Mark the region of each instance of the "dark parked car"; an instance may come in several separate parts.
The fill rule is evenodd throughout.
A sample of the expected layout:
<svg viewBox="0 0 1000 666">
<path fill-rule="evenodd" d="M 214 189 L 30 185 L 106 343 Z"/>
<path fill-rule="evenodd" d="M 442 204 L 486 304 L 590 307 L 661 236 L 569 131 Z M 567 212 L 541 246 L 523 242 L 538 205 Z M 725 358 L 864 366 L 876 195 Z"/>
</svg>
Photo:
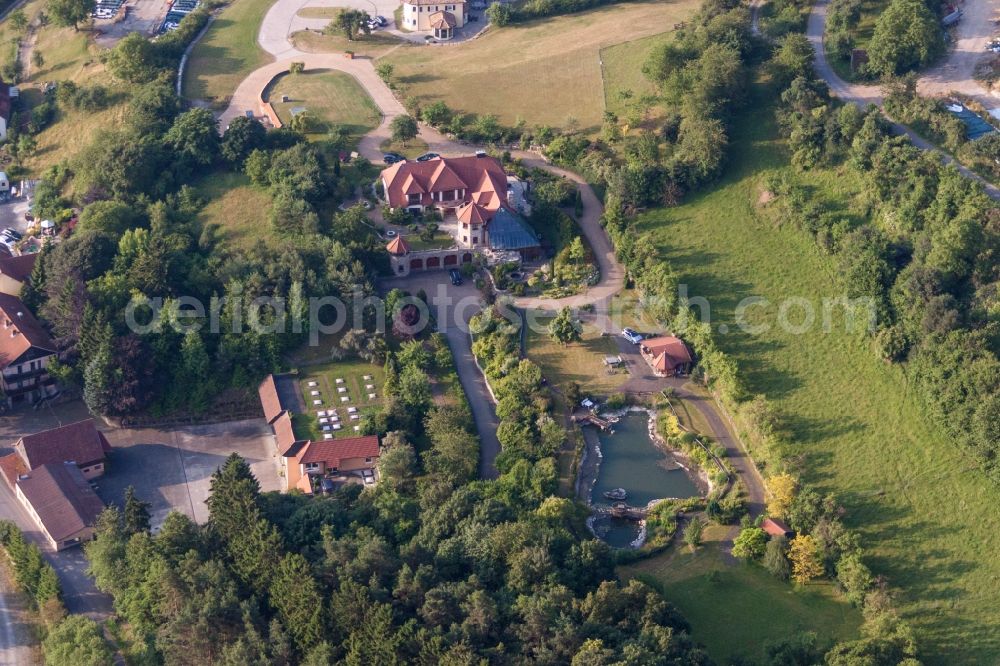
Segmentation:
<svg viewBox="0 0 1000 666">
<path fill-rule="evenodd" d="M 405 157 L 397 153 L 390 152 L 385 154 L 383 159 L 385 164 L 391 165 L 401 161 L 405 161 Z"/>
<path fill-rule="evenodd" d="M 335 488 L 335 485 L 332 479 L 328 478 L 323 478 L 321 482 L 321 488 L 322 492 L 328 494 L 333 492 Z"/>
<path fill-rule="evenodd" d="M 440 155 L 432 152 L 428 152 L 416 158 L 416 162 L 423 162 L 432 160 L 440 157 Z"/>
<path fill-rule="evenodd" d="M 461 274 L 457 269 L 451 269 L 449 272 L 450 277 L 453 285 L 462 285 L 463 281 Z"/>
</svg>

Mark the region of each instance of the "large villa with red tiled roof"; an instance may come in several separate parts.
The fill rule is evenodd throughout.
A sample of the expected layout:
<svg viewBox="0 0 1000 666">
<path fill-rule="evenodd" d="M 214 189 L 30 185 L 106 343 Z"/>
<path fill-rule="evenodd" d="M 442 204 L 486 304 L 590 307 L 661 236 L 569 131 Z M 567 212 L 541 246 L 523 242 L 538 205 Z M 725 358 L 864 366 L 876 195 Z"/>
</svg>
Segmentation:
<svg viewBox="0 0 1000 666">
<path fill-rule="evenodd" d="M 488 155 L 433 159 L 422 162 L 399 162 L 383 170 L 380 176 L 382 195 L 390 208 L 421 212 L 432 210 L 440 212 L 445 222 L 444 228 L 452 228 L 458 248 L 484 251 L 517 252 L 524 256 L 534 256 L 539 252 L 540 244 L 536 233 L 510 204 L 508 178 L 499 160 Z M 409 252 L 406 242 L 393 241 L 387 249 L 393 256 L 404 256 Z"/>
</svg>

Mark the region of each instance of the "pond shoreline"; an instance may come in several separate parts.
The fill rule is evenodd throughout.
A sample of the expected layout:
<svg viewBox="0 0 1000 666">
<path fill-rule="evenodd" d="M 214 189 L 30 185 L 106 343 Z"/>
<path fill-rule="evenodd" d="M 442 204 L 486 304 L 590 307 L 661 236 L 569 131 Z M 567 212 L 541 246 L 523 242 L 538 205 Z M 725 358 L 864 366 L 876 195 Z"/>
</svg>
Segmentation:
<svg viewBox="0 0 1000 666">
<path fill-rule="evenodd" d="M 643 407 L 630 407 L 605 414 L 609 418 L 620 418 L 632 413 L 644 412 L 647 416 L 647 433 L 650 443 L 661 453 L 665 455 L 665 461 L 674 465 L 683 471 L 702 497 L 706 497 L 714 488 L 709 476 L 705 470 L 693 462 L 686 453 L 670 446 L 660 434 L 657 425 L 658 413 L 655 409 Z M 599 432 L 596 427 L 582 427 L 585 443 L 584 450 L 576 480 L 576 496 L 593 509 L 593 494 L 598 478 L 603 457 Z M 628 545 L 628 549 L 638 549 L 644 545 L 647 534 L 646 520 L 638 520 L 638 534 Z M 607 514 L 592 512 L 585 523 L 594 536 L 603 540 L 595 528 L 595 522 L 599 519 L 606 518 Z M 662 502 L 680 498 L 661 497 L 650 500 L 644 507 L 650 509 Z"/>
<path fill-rule="evenodd" d="M 651 444 L 665 454 L 668 459 L 682 469 L 698 489 L 703 498 L 713 491 L 713 484 L 707 472 L 693 461 L 684 451 L 671 447 L 660 434 L 657 425 L 658 411 L 652 408 L 633 406 L 603 414 L 603 417 L 618 418 L 634 413 L 645 412 L 648 418 L 648 433 Z M 597 481 L 603 456 L 598 429 L 592 426 L 581 427 L 585 444 L 576 481 L 576 496 L 589 506 L 593 505 L 592 491 Z M 648 503 L 646 508 L 651 508 L 654 504 L 663 500 L 677 498 L 657 498 Z"/>
</svg>

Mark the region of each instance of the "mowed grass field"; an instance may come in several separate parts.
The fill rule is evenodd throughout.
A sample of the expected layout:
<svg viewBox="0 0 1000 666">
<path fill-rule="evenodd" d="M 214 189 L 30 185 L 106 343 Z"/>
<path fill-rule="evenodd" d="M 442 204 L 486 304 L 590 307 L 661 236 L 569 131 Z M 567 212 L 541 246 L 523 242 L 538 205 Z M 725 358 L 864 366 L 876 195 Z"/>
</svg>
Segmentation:
<svg viewBox="0 0 1000 666">
<path fill-rule="evenodd" d="M 664 33 L 633 40 L 601 49 L 600 56 L 604 71 L 604 96 L 606 109 L 620 115 L 624 113 L 628 100 L 622 99 L 621 94 L 626 91 L 632 94 L 632 100 L 636 100 L 646 95 L 656 94 L 655 86 L 642 72 L 643 65 L 655 47 L 674 38 L 671 33 Z"/>
<path fill-rule="evenodd" d="M 691 624 L 694 639 L 704 644 L 718 664 L 728 664 L 733 656 L 756 660 L 763 657 L 762 648 L 765 643 L 790 638 L 800 632 L 813 631 L 823 643 L 857 638 L 862 614 L 842 599 L 831 583 L 817 583 L 798 588 L 776 579 L 757 564 L 726 565 L 721 559 L 719 545 L 727 530 L 719 527 L 711 527 L 705 530 L 705 543 L 694 553 L 682 545 L 662 554 L 618 569 L 619 576 L 624 579 L 637 578 L 661 590 Z"/>
<path fill-rule="evenodd" d="M 349 50 L 354 52 L 357 57 L 364 57 L 377 58 L 404 44 L 401 40 L 387 33 L 375 32 L 370 35 L 364 35 L 354 41 L 349 41 L 341 34 L 321 34 L 306 29 L 293 34 L 291 38 L 295 47 L 305 52 L 314 53 L 342 53 Z"/>
<path fill-rule="evenodd" d="M 199 221 L 204 225 L 216 225 L 216 239 L 226 247 L 249 249 L 260 240 L 271 241 L 273 237 L 269 216 L 271 205 L 271 196 L 264 190 L 253 186 L 247 176 L 241 173 L 217 172 L 194 184 L 198 196 L 208 202 L 199 213 Z"/>
<path fill-rule="evenodd" d="M 318 120 L 317 133 L 324 135 L 335 127 L 345 128 L 352 139 L 357 139 L 381 123 L 381 114 L 367 93 L 353 77 L 343 72 L 328 70 L 311 70 L 298 74 L 286 74 L 275 81 L 267 92 L 268 98 L 282 122 L 287 125 L 293 116 L 293 109 L 304 108 L 314 119 Z M 289 99 L 288 103 L 280 101 L 286 94 Z"/>
<path fill-rule="evenodd" d="M 207 32 L 191 52 L 184 75 L 182 95 L 188 100 L 198 99 L 207 101 L 217 108 L 224 108 L 233 92 L 241 81 L 252 71 L 272 60 L 271 56 L 262 50 L 257 43 L 258 32 L 264 16 L 275 0 L 232 0 L 230 4 L 221 11 Z"/>
<path fill-rule="evenodd" d="M 353 427 L 359 424 L 360 417 L 382 403 L 382 392 L 384 377 L 383 368 L 358 359 L 354 359 L 309 366 L 300 370 L 299 384 L 306 410 L 304 415 L 296 415 L 295 428 L 298 437 L 322 440 L 325 432 L 336 438 L 359 436 Z M 324 411 L 329 418 L 334 411 L 339 418 L 340 429 L 333 429 L 333 419 L 328 422 L 330 430 L 324 432 L 316 411 Z M 348 411 L 350 407 L 356 408 L 357 419 L 352 419 Z M 312 404 L 317 400 L 322 401 L 320 405 Z M 373 393 L 376 398 L 368 398 Z M 375 389 L 366 389 L 372 385 Z M 316 386 L 309 386 L 314 381 Z M 319 392 L 315 397 L 313 391 Z"/>
<path fill-rule="evenodd" d="M 619 352 L 615 342 L 609 337 L 602 336 L 596 327 L 585 323 L 581 341 L 563 345 L 550 338 L 547 329 L 552 317 L 542 317 L 532 312 L 534 324 L 529 326 L 526 335 L 526 349 L 528 358 L 540 367 L 545 378 L 562 391 L 571 382 L 578 382 L 584 395 L 592 394 L 605 397 L 619 390 L 621 386 L 630 377 L 624 368 L 609 374 L 603 363 L 605 356 L 617 356 Z"/>
<path fill-rule="evenodd" d="M 490 30 L 478 39 L 446 47 L 407 46 L 390 52 L 384 59 L 394 65 L 397 78 L 409 94 L 424 103 L 442 100 L 454 109 L 469 113 L 496 115 L 502 123 L 512 125 L 522 118 L 528 123 L 565 127 L 571 116 L 583 130 L 596 130 L 601 123 L 605 94 L 601 68 L 601 49 L 614 44 L 664 32 L 674 23 L 686 19 L 698 5 L 695 0 L 652 0 L 647 2 L 617 4 L 579 13 Z"/>
<path fill-rule="evenodd" d="M 804 298 L 818 309 L 822 298 L 841 296 L 845 291 L 834 259 L 821 253 L 807 233 L 779 224 L 757 202 L 766 173 L 790 168 L 785 144 L 776 138 L 770 92 L 758 90 L 748 112 L 735 127 L 728 172 L 717 186 L 675 208 L 649 212 L 639 219 L 639 232 L 651 232 L 661 254 L 688 285 L 689 295 L 709 298 L 713 325 L 727 324 L 733 332 L 719 336 L 721 346 L 736 356 L 752 392 L 766 394 L 785 415 L 795 439 L 787 455 L 802 458 L 804 479 L 838 494 L 847 507 L 846 523 L 861 532 L 873 569 L 900 590 L 899 607 L 920 635 L 928 664 L 1000 664 L 1000 510 L 1000 489 L 979 472 L 973 460 L 925 417 L 921 404 L 903 371 L 878 360 L 865 339 L 844 331 L 843 321 L 835 316 L 829 334 L 818 325 L 799 335 L 776 326 L 778 304 L 788 297 Z M 812 171 L 806 179 L 815 195 L 841 208 L 857 192 L 857 177 L 847 170 Z M 747 296 L 764 296 L 771 305 L 749 309 L 753 323 L 771 326 L 768 330 L 751 335 L 734 327 L 734 307 Z M 725 605 L 724 595 L 705 603 Z"/>
</svg>

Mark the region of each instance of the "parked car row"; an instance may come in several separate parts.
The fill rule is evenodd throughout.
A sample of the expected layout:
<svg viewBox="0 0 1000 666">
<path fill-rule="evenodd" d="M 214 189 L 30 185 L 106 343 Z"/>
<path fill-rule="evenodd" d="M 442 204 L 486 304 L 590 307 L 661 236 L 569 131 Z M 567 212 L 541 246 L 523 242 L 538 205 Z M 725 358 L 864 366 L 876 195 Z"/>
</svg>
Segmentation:
<svg viewBox="0 0 1000 666">
<path fill-rule="evenodd" d="M 93 11 L 92 12 L 92 17 L 100 19 L 111 19 L 116 15 L 124 1 L 125 0 L 101 0 L 96 3 Z"/>
<path fill-rule="evenodd" d="M 200 6 L 200 0 L 176 0 L 166 15 L 159 31 L 162 34 L 177 29 L 182 19 Z"/>
<path fill-rule="evenodd" d="M 405 162 L 406 158 L 401 154 L 393 152 L 389 152 L 384 154 L 383 160 L 385 164 L 390 165 L 400 162 Z M 429 152 L 418 156 L 415 161 L 420 162 L 426 162 L 440 157 L 439 153 Z"/>
<path fill-rule="evenodd" d="M 987 44 L 986 49 L 994 53 L 1000 53 L 1000 38 L 995 38 L 990 40 Z"/>
</svg>

